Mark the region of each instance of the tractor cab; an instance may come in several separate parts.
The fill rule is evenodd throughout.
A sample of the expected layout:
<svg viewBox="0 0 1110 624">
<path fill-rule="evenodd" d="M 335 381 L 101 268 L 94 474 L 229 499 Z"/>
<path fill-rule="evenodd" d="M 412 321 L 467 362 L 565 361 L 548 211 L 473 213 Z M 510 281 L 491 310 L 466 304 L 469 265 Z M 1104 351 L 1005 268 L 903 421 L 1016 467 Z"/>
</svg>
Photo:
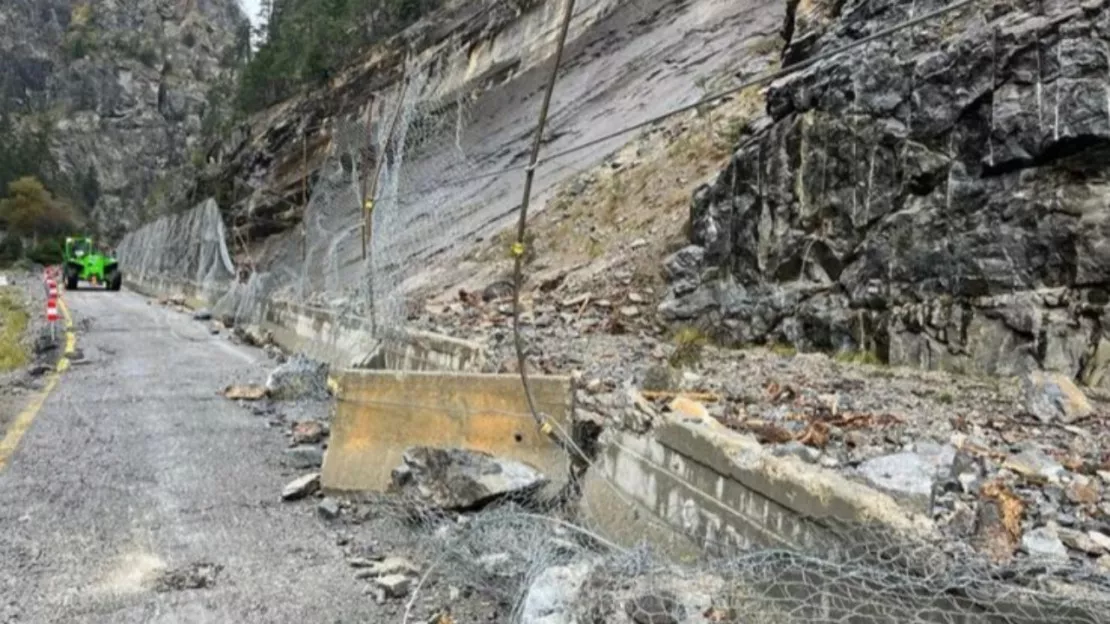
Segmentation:
<svg viewBox="0 0 1110 624">
<path fill-rule="evenodd" d="M 66 238 L 65 257 L 81 258 L 93 252 L 94 248 L 92 240 L 88 238 Z"/>
</svg>

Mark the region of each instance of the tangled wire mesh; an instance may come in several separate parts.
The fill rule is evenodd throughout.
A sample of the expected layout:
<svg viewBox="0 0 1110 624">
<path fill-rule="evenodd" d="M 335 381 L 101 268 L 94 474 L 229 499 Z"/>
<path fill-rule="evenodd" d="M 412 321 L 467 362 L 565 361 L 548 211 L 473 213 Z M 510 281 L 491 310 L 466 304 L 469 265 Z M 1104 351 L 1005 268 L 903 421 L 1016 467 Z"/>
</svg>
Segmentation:
<svg viewBox="0 0 1110 624">
<path fill-rule="evenodd" d="M 434 614 L 451 614 L 451 621 L 470 621 L 476 615 L 443 595 L 461 595 L 490 606 L 487 617 L 500 622 L 552 623 L 678 622 L 793 623 L 1004 623 L 1104 623 L 1110 578 L 1074 576 L 1067 566 L 1042 562 L 995 564 L 966 551 L 949 551 L 941 545 L 910 539 L 878 526 L 836 527 L 833 539 L 813 547 L 717 548 L 713 553 L 688 550 L 683 557 L 643 542 L 621 546 L 591 528 L 590 521 L 531 492 L 500 497 L 480 509 L 445 510 L 417 492 L 396 492 L 372 499 L 373 534 L 386 548 L 407 553 L 418 565 L 401 620 L 426 622 Z M 1060 591 L 1065 581 L 1074 589 Z"/>
</svg>

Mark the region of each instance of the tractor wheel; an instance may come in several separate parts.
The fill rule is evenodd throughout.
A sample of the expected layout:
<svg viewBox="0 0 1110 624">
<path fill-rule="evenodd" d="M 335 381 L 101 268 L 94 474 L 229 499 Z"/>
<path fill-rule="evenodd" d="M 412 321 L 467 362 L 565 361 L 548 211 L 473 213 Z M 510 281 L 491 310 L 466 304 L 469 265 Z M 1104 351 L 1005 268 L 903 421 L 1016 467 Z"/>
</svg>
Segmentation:
<svg viewBox="0 0 1110 624">
<path fill-rule="evenodd" d="M 121 289 L 122 281 L 122 274 L 117 270 L 112 270 L 106 278 L 106 285 L 108 290 L 113 291 L 118 291 Z"/>
<path fill-rule="evenodd" d="M 64 282 L 66 290 L 77 290 L 78 286 L 78 275 L 74 272 L 70 271 L 66 271 L 64 275 Z"/>
</svg>

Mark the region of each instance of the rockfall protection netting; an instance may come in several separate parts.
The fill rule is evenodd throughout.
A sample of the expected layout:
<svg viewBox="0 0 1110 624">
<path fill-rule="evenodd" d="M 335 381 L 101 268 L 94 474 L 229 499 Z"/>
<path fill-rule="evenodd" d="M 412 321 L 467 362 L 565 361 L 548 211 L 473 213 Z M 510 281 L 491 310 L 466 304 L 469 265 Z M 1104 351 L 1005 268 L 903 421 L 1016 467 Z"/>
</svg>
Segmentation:
<svg viewBox="0 0 1110 624">
<path fill-rule="evenodd" d="M 216 201 L 209 199 L 191 210 L 178 214 L 163 217 L 124 237 L 117 249 L 117 255 L 128 278 L 145 282 L 165 280 L 193 288 L 207 298 L 222 296 L 235 280 L 235 269 L 226 246 L 226 232 Z"/>
<path fill-rule="evenodd" d="M 252 269 L 221 307 L 241 320 L 250 321 L 271 300 L 344 315 L 384 339 L 404 329 L 418 275 L 432 262 L 455 258 L 499 226 L 509 225 L 518 208 L 531 139 L 550 60 L 541 62 L 505 84 L 494 80 L 462 85 L 442 72 L 466 66 L 467 45 L 458 44 L 458 59 L 418 58 L 406 64 L 403 81 L 375 94 L 360 113 L 327 121 L 323 162 L 309 171 L 311 188 L 301 227 L 261 243 L 228 238 L 233 258 L 249 246 Z M 566 76 L 554 98 L 546 155 L 572 144 L 603 138 L 588 150 L 545 159 L 537 172 L 534 204 L 559 183 L 589 169 L 628 140 L 628 136 L 605 137 L 612 125 L 645 121 L 668 105 L 689 103 L 703 93 L 688 86 L 698 76 L 677 74 L 670 79 L 675 87 L 615 112 L 591 97 L 601 88 L 624 88 L 628 76 L 615 66 L 587 71 L 577 68 Z M 187 276 L 161 260 L 158 243 L 169 232 L 185 246 L 196 234 L 179 226 L 176 216 L 146 226 L 124 239 L 128 248 L 148 250 L 143 254 L 129 254 L 124 273 L 176 276 L 202 284 L 207 289 L 221 289 L 224 276 Z M 574 15 L 577 24 L 609 15 L 618 24 L 667 17 L 666 1 L 578 0 Z M 585 29 L 578 54 L 607 46 L 604 29 Z M 558 30 L 558 24 L 547 24 L 543 32 L 530 34 L 520 45 L 547 46 Z M 374 199 L 368 245 L 363 256 L 362 213 L 366 199 Z M 489 9 L 510 20 L 517 10 L 507 3 L 493 3 Z M 712 61 L 703 72 L 727 75 L 726 61 Z M 539 48 L 529 50 L 525 56 L 541 54 Z M 602 122 L 585 122 L 601 115 Z"/>
<path fill-rule="evenodd" d="M 992 564 L 971 553 L 896 535 L 880 527 L 830 527 L 829 540 L 809 547 L 740 548 L 724 546 L 688 557 L 645 546 L 624 547 L 606 539 L 568 509 L 536 502 L 536 496 L 510 495 L 478 511 L 452 512 L 430 506 L 422 495 L 395 495 L 362 499 L 360 512 L 368 524 L 360 530 L 373 537 L 380 553 L 415 561 L 405 595 L 405 622 L 426 622 L 433 613 L 451 612 L 454 622 L 467 622 L 478 616 L 460 602 L 457 607 L 445 596 L 455 592 L 492 607 L 480 615 L 499 622 L 582 624 L 730 622 L 737 624 L 996 624 L 1093 624 L 1107 621 L 1109 577 L 1076 577 L 1066 566 L 1044 561 L 1015 564 Z M 1065 592 L 1059 588 L 1064 581 L 1073 585 Z"/>
</svg>

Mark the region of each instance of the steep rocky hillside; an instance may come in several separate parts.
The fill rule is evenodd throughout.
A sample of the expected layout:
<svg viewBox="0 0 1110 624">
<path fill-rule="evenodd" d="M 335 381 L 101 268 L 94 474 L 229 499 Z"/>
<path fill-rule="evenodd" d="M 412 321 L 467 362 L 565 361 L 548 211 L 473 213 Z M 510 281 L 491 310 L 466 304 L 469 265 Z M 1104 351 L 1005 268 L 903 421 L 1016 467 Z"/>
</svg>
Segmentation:
<svg viewBox="0 0 1110 624">
<path fill-rule="evenodd" d="M 347 185 L 349 171 L 322 165 L 346 143 L 361 143 L 360 156 L 371 158 L 372 134 L 353 135 L 346 123 L 369 120 L 379 139 L 389 126 L 392 105 L 402 88 L 403 75 L 414 85 L 408 97 L 414 108 L 408 148 L 398 186 L 402 196 L 384 253 L 408 269 L 424 267 L 428 258 L 465 252 L 473 241 L 487 238 L 510 220 L 519 201 L 521 164 L 525 161 L 564 3 L 557 0 L 459 2 L 455 0 L 368 53 L 321 88 L 269 108 L 208 153 L 209 164 L 195 191 L 196 197 L 215 196 L 233 226 L 233 243 L 265 241 L 256 259 L 261 268 L 306 275 L 306 286 L 316 289 L 328 283 L 355 284 L 362 280 L 357 196 L 329 202 L 328 211 L 306 219 L 304 192 Z M 746 64 L 752 46 L 777 37 L 786 7 L 773 0 L 673 2 L 666 0 L 582 0 L 576 4 L 565 63 L 553 105 L 546 149 L 553 152 L 698 99 L 708 83 L 759 70 Z M 545 165 L 535 183 L 539 207 L 557 184 L 594 165 L 629 139 L 623 136 Z M 300 223 L 327 224 L 315 253 L 326 260 L 327 279 L 313 263 L 314 234 L 309 233 L 308 267 L 302 267 Z M 509 169 L 503 176 L 478 175 Z"/>
<path fill-rule="evenodd" d="M 93 175 L 100 193 L 90 216 L 116 236 L 165 209 L 181 182 L 181 169 L 191 166 L 213 88 L 226 88 L 250 29 L 235 0 L 4 0 L 0 8 L 0 106 L 26 127 L 44 128 L 49 134 L 52 154 L 62 175 Z"/>
<path fill-rule="evenodd" d="M 1004 375 L 1038 367 L 1057 370 L 1096 386 L 1110 387 L 1110 263 L 1108 190 L 1110 118 L 1107 108 L 1110 8 L 1098 1 L 983 3 L 823 63 L 773 84 L 766 100 L 771 118 L 740 146 L 726 169 L 694 195 L 691 244 L 666 262 L 671 297 L 660 309 L 670 322 L 701 322 L 728 343 L 789 342 L 804 350 L 866 350 L 891 363 Z M 813 56 L 943 5 L 937 2 L 853 1 L 794 3 L 787 24 L 787 62 Z"/>
<path fill-rule="evenodd" d="M 566 278 L 565 265 L 592 265 L 596 276 L 648 281 L 689 221 L 686 246 L 660 267 L 669 283 L 659 316 L 669 327 L 700 323 L 723 345 L 789 343 L 801 350 L 838 351 L 897 364 L 1001 375 L 1048 367 L 1095 386 L 1110 386 L 1110 350 L 1104 192 L 1110 117 L 1106 110 L 1108 11 L 1102 2 L 1019 2 L 982 2 L 823 62 L 715 106 L 633 136 L 619 137 L 543 164 L 536 180 L 536 249 L 545 254 L 530 270 Z M 422 123 L 443 125 L 406 150 L 398 201 L 374 212 L 390 230 L 373 252 L 396 272 L 385 282 L 448 292 L 469 276 L 468 291 L 504 278 L 502 268 L 480 260 L 503 252 L 473 252 L 514 217 L 528 142 L 562 2 L 451 2 L 332 77 L 328 85 L 269 108 L 206 153 L 206 167 L 189 196 L 215 196 L 229 224 L 239 260 L 318 303 L 345 300 L 371 280 L 359 250 L 361 180 L 350 168 L 369 169 L 392 102 L 407 77 L 421 105 Z M 592 0 L 578 3 L 544 152 L 551 154 L 679 106 L 768 68 L 810 58 L 945 5 L 937 0 L 693 2 Z M 695 189 L 691 211 L 673 191 Z"/>
</svg>

